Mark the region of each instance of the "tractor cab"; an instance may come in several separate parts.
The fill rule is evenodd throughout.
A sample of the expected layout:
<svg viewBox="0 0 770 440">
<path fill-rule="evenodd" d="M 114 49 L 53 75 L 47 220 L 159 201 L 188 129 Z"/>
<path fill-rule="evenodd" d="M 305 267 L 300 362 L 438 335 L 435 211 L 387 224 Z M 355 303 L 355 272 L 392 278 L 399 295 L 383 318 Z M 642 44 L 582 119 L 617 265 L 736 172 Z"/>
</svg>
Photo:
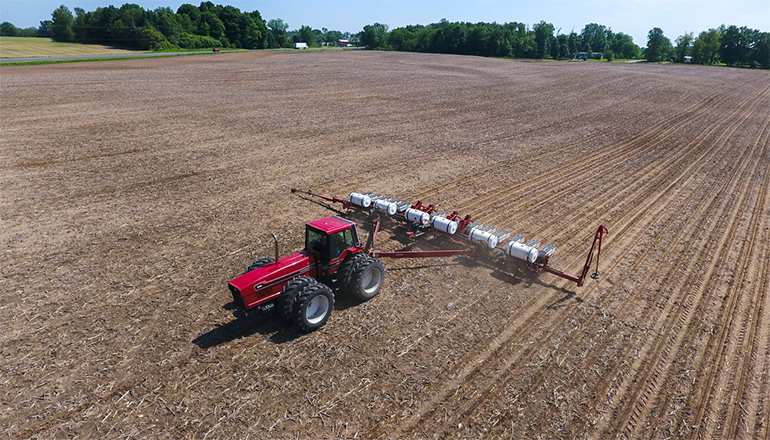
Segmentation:
<svg viewBox="0 0 770 440">
<path fill-rule="evenodd" d="M 305 245 L 305 251 L 309 254 L 317 254 L 323 266 L 327 266 L 331 263 L 335 263 L 343 258 L 345 250 L 358 246 L 359 242 L 355 222 L 337 216 L 333 216 L 311 222 L 306 224 Z M 324 272 L 328 272 L 327 268 Z"/>
</svg>

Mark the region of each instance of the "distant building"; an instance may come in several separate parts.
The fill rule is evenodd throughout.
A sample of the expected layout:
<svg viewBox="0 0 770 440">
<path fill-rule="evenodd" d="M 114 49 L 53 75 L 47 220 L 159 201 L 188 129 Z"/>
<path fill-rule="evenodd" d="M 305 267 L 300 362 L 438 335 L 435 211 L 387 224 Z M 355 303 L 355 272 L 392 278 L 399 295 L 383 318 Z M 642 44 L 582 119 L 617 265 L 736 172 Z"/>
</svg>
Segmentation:
<svg viewBox="0 0 770 440">
<path fill-rule="evenodd" d="M 303 42 L 297 42 L 293 43 L 293 48 L 296 49 L 308 49 L 308 47 L 307 43 Z"/>
<path fill-rule="evenodd" d="M 347 47 L 351 46 L 351 44 L 349 40 L 342 39 L 338 39 L 337 42 L 338 46 L 341 47 Z"/>
<path fill-rule="evenodd" d="M 684 63 L 692 63 L 692 57 L 690 56 L 685 56 L 684 59 Z"/>
<path fill-rule="evenodd" d="M 589 59 L 588 52 L 578 52 L 576 59 L 581 60 L 587 60 Z"/>
</svg>

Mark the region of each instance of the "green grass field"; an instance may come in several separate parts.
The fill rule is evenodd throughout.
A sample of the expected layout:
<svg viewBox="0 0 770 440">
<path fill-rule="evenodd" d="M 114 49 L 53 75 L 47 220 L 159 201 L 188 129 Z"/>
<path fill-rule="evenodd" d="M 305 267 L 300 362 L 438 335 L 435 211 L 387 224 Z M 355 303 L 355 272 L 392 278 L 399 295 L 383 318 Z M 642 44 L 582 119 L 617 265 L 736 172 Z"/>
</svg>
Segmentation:
<svg viewBox="0 0 770 440">
<path fill-rule="evenodd" d="M 98 45 L 89 45 L 73 43 L 66 43 L 54 42 L 47 38 L 2 37 L 0 37 L 0 58 L 37 57 L 69 56 L 90 55 L 119 54 L 135 54 L 141 52 L 122 49 L 116 49 L 108 46 Z"/>
</svg>

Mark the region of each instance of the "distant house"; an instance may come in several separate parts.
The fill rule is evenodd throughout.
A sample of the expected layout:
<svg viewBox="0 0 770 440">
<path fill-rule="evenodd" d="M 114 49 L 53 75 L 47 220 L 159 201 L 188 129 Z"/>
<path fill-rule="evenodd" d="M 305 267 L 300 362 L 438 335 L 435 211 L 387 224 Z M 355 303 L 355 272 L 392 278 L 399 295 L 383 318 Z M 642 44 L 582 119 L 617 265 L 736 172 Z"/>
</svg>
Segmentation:
<svg viewBox="0 0 770 440">
<path fill-rule="evenodd" d="M 337 42 L 338 46 L 341 47 L 347 47 L 351 46 L 351 44 L 349 40 L 342 39 L 338 39 Z"/>
<path fill-rule="evenodd" d="M 685 56 L 684 59 L 684 63 L 692 63 L 692 56 Z"/>
<path fill-rule="evenodd" d="M 588 52 L 578 52 L 576 59 L 581 60 L 587 60 L 589 59 Z"/>
<path fill-rule="evenodd" d="M 296 49 L 308 49 L 308 47 L 307 43 L 303 42 L 297 42 L 293 43 L 293 48 Z"/>
</svg>

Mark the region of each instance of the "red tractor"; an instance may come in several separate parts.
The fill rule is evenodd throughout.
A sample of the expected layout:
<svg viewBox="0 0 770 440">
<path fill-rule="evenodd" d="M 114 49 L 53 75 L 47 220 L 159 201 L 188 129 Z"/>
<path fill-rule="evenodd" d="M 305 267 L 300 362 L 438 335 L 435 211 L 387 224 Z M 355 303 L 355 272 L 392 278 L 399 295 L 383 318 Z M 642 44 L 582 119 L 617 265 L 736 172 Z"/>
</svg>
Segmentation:
<svg viewBox="0 0 770 440">
<path fill-rule="evenodd" d="M 424 205 L 419 201 L 414 204 L 371 193 L 350 193 L 348 199 L 320 195 L 308 190 L 292 189 L 292 193 L 316 197 L 325 201 L 342 205 L 346 212 L 339 211 L 324 202 L 319 204 L 343 215 L 373 222 L 366 246 L 360 242 L 356 222 L 341 216 L 333 216 L 307 223 L 305 235 L 305 248 L 299 252 L 278 260 L 278 240 L 273 233 L 275 244 L 275 258 L 263 257 L 256 260 L 248 267 L 246 273 L 231 281 L 229 287 L 236 305 L 244 311 L 274 306 L 282 318 L 292 321 L 300 331 L 309 332 L 324 326 L 334 307 L 334 292 L 340 292 L 362 301 L 368 301 L 380 292 L 385 276 L 385 267 L 378 258 L 435 258 L 467 255 L 494 268 L 512 273 L 522 264 L 535 273 L 547 272 L 576 283 L 578 287 L 583 285 L 590 268 L 596 248 L 596 269 L 590 278 L 599 279 L 598 268 L 603 236 L 608 232 L 604 226 L 599 226 L 580 275 L 571 275 L 549 265 L 556 246 L 549 245 L 539 249 L 539 240 L 526 242 L 523 235 L 510 236 L 508 231 L 497 232 L 495 227 L 474 222 L 471 215 L 461 216 L 455 211 L 448 215 L 437 210 L 434 205 Z M 405 238 L 412 240 L 432 234 L 442 235 L 449 249 L 384 251 L 373 250 L 379 229 L 383 224 L 406 233 Z"/>
<path fill-rule="evenodd" d="M 236 305 L 246 311 L 273 303 L 281 317 L 292 322 L 300 331 L 309 332 L 322 327 L 331 315 L 335 302 L 334 290 L 349 295 L 361 301 L 368 301 L 380 292 L 385 276 L 385 268 L 381 261 L 368 255 L 359 239 L 356 222 L 337 216 L 332 216 L 305 224 L 305 248 L 299 252 L 278 260 L 278 239 L 273 235 L 275 243 L 275 258 L 263 257 L 256 260 L 248 267 L 246 273 L 230 282 L 229 287 Z"/>
</svg>

